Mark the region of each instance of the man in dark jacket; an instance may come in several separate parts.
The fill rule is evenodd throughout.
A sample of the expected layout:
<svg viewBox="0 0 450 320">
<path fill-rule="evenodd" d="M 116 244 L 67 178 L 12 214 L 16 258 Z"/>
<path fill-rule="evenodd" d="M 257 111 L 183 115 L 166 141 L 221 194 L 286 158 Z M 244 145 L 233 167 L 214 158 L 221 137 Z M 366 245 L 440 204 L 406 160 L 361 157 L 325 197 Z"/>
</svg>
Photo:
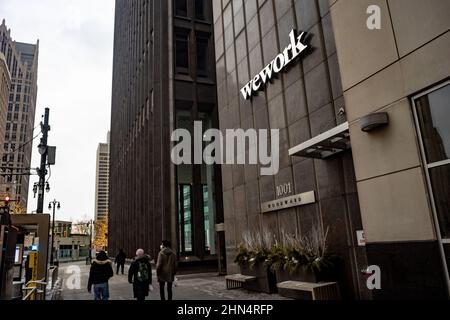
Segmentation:
<svg viewBox="0 0 450 320">
<path fill-rule="evenodd" d="M 113 275 L 112 262 L 108 258 L 105 252 L 101 251 L 91 265 L 88 283 L 88 291 L 90 294 L 93 284 L 94 286 L 95 300 L 109 300 L 109 288 L 108 281 Z"/>
<path fill-rule="evenodd" d="M 171 243 L 166 240 L 162 242 L 161 250 L 158 257 L 157 266 L 157 272 L 158 280 L 160 287 L 160 292 L 161 300 L 165 300 L 165 285 L 167 282 L 168 300 L 171 301 L 172 299 L 172 288 L 175 277 L 177 270 L 177 258 L 175 254 L 171 249 Z"/>
<path fill-rule="evenodd" d="M 126 260 L 126 255 L 123 250 L 124 249 L 120 249 L 119 252 L 116 257 L 115 262 L 115 263 L 117 266 L 116 274 L 118 275 L 119 273 L 119 269 L 121 268 L 122 275 L 124 275 L 124 268 Z"/>
<path fill-rule="evenodd" d="M 152 270 L 150 260 L 150 256 L 146 255 L 143 249 L 137 249 L 135 261 L 131 264 L 128 275 L 128 280 L 130 284 L 133 284 L 133 289 L 134 297 L 139 301 L 144 301 L 147 296 L 149 295 L 149 291 L 152 286 Z"/>
</svg>

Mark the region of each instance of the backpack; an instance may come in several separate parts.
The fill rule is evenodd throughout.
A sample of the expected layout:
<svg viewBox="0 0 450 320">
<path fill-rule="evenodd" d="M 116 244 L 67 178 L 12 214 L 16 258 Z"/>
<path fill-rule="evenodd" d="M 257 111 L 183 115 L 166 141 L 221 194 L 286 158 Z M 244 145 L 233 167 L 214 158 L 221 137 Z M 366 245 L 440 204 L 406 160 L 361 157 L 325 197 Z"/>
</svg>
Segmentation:
<svg viewBox="0 0 450 320">
<path fill-rule="evenodd" d="M 143 262 L 138 262 L 137 280 L 140 282 L 148 282 L 149 280 L 149 269 L 147 263 Z"/>
</svg>

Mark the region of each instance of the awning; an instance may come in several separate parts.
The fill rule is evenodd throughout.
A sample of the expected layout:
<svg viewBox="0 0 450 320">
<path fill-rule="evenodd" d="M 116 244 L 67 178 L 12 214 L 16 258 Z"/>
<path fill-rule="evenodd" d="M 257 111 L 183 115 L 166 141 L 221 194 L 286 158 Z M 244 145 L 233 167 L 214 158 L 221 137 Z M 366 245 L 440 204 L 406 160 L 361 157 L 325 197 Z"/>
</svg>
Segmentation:
<svg viewBox="0 0 450 320">
<path fill-rule="evenodd" d="M 349 123 L 346 122 L 338 126 L 307 141 L 299 145 L 294 147 L 289 150 L 289 155 L 303 157 L 321 159 L 327 158 L 351 148 L 349 129 Z"/>
</svg>

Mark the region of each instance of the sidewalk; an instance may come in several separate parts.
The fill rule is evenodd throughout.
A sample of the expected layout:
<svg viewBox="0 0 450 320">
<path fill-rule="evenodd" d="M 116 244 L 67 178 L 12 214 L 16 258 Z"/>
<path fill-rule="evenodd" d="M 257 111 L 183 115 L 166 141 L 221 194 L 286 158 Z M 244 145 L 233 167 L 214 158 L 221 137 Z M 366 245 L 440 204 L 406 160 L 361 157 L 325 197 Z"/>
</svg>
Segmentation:
<svg viewBox="0 0 450 320">
<path fill-rule="evenodd" d="M 219 277 L 212 274 L 201 274 L 197 275 L 180 276 L 176 286 L 173 291 L 175 300 L 279 300 L 284 299 L 277 295 L 270 295 L 245 291 L 247 290 L 226 290 L 224 277 Z M 87 293 L 87 284 L 89 272 L 89 266 L 79 262 L 71 264 L 65 264 L 60 267 L 59 275 L 63 281 L 62 286 L 61 299 L 66 300 L 93 300 L 93 294 Z M 128 280 L 127 275 L 129 266 L 125 266 L 125 275 L 115 275 L 109 282 L 111 300 L 133 300 L 132 285 L 128 284 Z M 153 276 L 153 284 L 155 289 L 147 299 L 150 300 L 159 300 L 159 289 L 154 271 Z M 71 289 L 76 282 L 74 270 L 81 270 L 81 289 Z"/>
</svg>

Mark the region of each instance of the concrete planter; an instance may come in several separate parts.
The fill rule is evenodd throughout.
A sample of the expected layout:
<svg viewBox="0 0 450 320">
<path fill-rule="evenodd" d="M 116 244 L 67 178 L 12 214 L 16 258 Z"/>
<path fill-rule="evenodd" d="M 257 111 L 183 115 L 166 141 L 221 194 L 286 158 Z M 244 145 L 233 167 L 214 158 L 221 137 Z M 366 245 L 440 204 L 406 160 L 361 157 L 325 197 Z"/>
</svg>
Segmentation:
<svg viewBox="0 0 450 320">
<path fill-rule="evenodd" d="M 241 274 L 243 275 L 256 277 L 256 280 L 246 284 L 244 288 L 251 291 L 260 292 L 270 294 L 277 293 L 277 283 L 275 274 L 265 268 L 262 262 L 257 262 L 252 268 L 248 265 L 241 266 Z"/>
</svg>

